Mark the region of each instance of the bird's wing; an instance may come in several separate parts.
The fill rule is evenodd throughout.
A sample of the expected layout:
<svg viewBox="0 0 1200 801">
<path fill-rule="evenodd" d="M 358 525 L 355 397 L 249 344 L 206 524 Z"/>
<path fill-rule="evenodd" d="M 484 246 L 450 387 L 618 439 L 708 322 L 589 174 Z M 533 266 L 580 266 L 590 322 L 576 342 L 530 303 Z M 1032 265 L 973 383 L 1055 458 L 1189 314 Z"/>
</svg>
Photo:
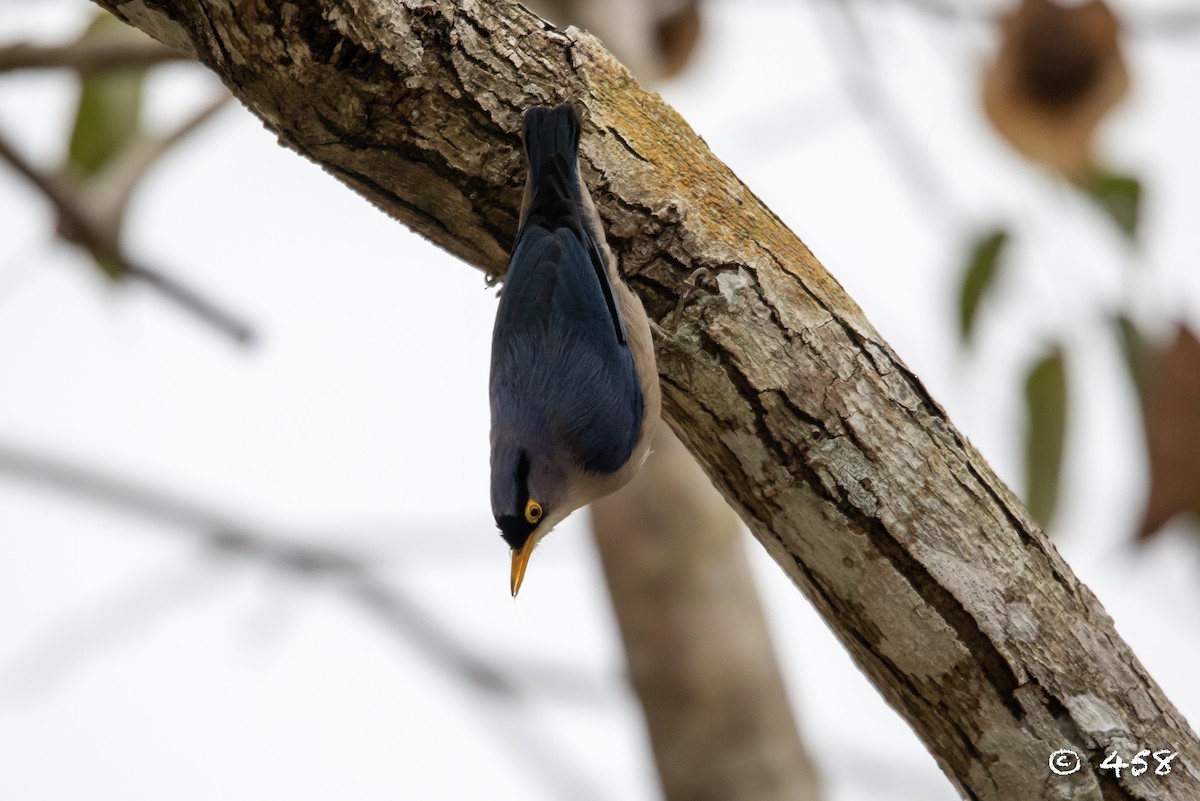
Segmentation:
<svg viewBox="0 0 1200 801">
<path fill-rule="evenodd" d="M 612 316 L 604 298 L 605 283 L 596 279 L 585 242 L 572 229 L 560 227 L 552 231 L 527 223 L 518 239 L 498 312 L 493 343 L 494 377 L 505 377 L 493 390 L 509 397 L 502 405 L 514 414 L 524 414 L 531 427 L 553 434 L 590 471 L 610 473 L 626 461 L 635 443 L 641 419 L 642 401 L 640 386 L 628 344 L 615 339 Z"/>
<path fill-rule="evenodd" d="M 576 231 L 564 226 L 551 230 L 537 224 L 527 224 L 519 235 L 502 292 L 502 299 L 497 318 L 497 335 L 507 335 L 517 328 L 535 326 L 554 336 L 566 333 L 562 329 L 567 326 L 587 339 L 612 342 L 612 332 L 618 332 L 617 343 L 627 348 L 619 328 L 614 326 L 615 306 L 610 306 L 611 284 L 599 277 L 606 273 L 593 269 L 589 247 Z"/>
<path fill-rule="evenodd" d="M 580 193 L 582 189 L 576 183 L 577 179 L 571 166 L 562 155 L 557 153 L 546 157 L 540 164 L 530 203 L 510 264 L 516 264 L 526 232 L 544 228 L 545 232 L 571 231 L 587 258 L 575 261 L 569 265 L 583 273 L 589 270 L 595 276 L 617 340 L 623 345 L 628 345 L 625 325 L 609 274 L 602 244 L 596 237 L 595 229 L 583 216 L 586 212 Z M 572 252 L 576 249 L 564 240 L 563 244 Z"/>
<path fill-rule="evenodd" d="M 614 326 L 618 341 L 623 345 L 628 345 L 624 321 L 614 291 L 603 254 L 589 227 L 585 226 L 584 236 L 588 245 L 588 253 L 591 264 L 600 283 L 605 302 Z"/>
</svg>

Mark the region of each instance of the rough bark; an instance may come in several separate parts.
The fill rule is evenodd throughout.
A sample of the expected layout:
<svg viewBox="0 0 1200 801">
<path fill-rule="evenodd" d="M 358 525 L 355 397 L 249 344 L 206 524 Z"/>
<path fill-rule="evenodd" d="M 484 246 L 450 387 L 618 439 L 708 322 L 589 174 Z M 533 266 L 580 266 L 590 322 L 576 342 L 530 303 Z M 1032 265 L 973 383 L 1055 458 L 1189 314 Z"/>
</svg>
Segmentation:
<svg viewBox="0 0 1200 801">
<path fill-rule="evenodd" d="M 217 72 L 242 101 L 293 148 L 429 239 L 494 276 L 501 273 L 515 228 L 523 171 L 518 146 L 519 114 L 533 103 L 575 101 L 584 113 L 583 167 L 624 272 L 656 322 L 665 417 L 765 548 L 815 605 L 883 696 L 908 720 L 966 799 L 1200 799 L 1200 746 L 1194 733 L 1136 659 L 1093 594 L 1079 582 L 1026 512 L 798 238 L 731 173 L 667 104 L 642 90 L 593 38 L 573 30 L 555 31 L 515 3 L 436 0 L 98 0 L 106 7 L 165 42 L 182 47 Z M 1168 777 L 1098 770 L 1107 753 L 1164 748 L 1181 751 Z M 1046 760 L 1062 747 L 1078 751 L 1086 767 L 1068 777 L 1052 775 Z M 688 279 L 701 266 L 709 271 L 698 289 Z"/>
<path fill-rule="evenodd" d="M 745 553 L 738 520 L 673 433 L 663 426 L 656 434 L 652 453 L 639 473 L 627 487 L 590 505 L 593 531 L 625 648 L 631 682 L 641 703 L 666 801 L 818 801 L 819 793 L 815 772 L 797 731 Z"/>
</svg>

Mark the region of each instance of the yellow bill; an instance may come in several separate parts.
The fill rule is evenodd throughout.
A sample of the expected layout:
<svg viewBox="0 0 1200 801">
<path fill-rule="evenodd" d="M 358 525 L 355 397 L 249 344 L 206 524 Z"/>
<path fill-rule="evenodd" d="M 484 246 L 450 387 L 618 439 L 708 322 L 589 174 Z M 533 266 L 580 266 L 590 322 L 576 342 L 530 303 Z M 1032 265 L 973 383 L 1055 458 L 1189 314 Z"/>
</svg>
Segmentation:
<svg viewBox="0 0 1200 801">
<path fill-rule="evenodd" d="M 512 596 L 516 597 L 521 586 L 534 545 L 534 537 L 529 537 L 520 550 L 513 550 L 510 584 Z"/>
</svg>

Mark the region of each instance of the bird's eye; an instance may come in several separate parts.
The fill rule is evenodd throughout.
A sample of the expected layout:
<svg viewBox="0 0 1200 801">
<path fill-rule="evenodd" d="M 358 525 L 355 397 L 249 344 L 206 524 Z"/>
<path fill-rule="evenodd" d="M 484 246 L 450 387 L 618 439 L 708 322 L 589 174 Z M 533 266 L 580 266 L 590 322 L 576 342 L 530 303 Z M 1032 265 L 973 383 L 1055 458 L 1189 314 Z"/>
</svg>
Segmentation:
<svg viewBox="0 0 1200 801">
<path fill-rule="evenodd" d="M 531 524 L 536 523 L 540 520 L 543 514 L 542 506 L 531 498 L 527 503 L 525 509 L 525 519 Z"/>
</svg>

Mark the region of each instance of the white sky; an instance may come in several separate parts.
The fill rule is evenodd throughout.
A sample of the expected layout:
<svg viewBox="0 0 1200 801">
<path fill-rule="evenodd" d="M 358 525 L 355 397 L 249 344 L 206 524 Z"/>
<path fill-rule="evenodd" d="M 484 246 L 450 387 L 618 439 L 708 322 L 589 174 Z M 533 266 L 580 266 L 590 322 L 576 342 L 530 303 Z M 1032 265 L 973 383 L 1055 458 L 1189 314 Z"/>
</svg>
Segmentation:
<svg viewBox="0 0 1200 801">
<path fill-rule="evenodd" d="M 0 476 L 0 800 L 333 798 L 652 799 L 657 792 L 638 712 L 621 680 L 621 656 L 593 551 L 576 515 L 541 548 L 517 604 L 507 597 L 507 558 L 488 511 L 486 373 L 495 298 L 478 273 L 436 250 L 286 149 L 240 108 L 230 108 L 155 169 L 135 199 L 126 231 L 132 251 L 254 322 L 262 344 L 240 352 L 141 287 L 109 289 L 74 251 L 52 243 L 47 207 L 8 170 L 0 167 L 0 445 L 50 455 L 203 503 L 278 535 L 362 550 L 379 561 L 382 576 L 476 653 L 496 662 L 529 691 L 517 704 L 465 686 L 441 663 L 351 602 L 338 583 L 295 579 L 247 560 L 210 558 L 189 533 Z M 812 248 L 997 469 L 1020 486 L 1020 370 L 1048 336 L 1067 336 L 1072 347 L 1073 422 L 1059 545 L 1185 716 L 1198 718 L 1200 557 L 1182 526 L 1139 555 L 1120 547 L 1141 509 L 1143 463 L 1129 396 L 1098 313 L 1129 299 L 1149 327 L 1200 309 L 1196 214 L 1200 181 L 1197 36 L 1137 40 L 1129 51 L 1135 91 L 1103 133 L 1105 157 L 1147 181 L 1145 246 L 1128 251 L 1086 203 L 1007 152 L 976 109 L 976 64 L 990 44 L 986 30 L 929 19 L 902 2 L 861 3 L 861 33 L 913 148 L 892 154 L 852 104 L 831 53 L 840 47 L 833 4 L 759 0 L 706 6 L 707 31 L 692 71 L 662 90 L 714 149 Z M 750 542 L 789 689 L 832 800 L 954 798 L 952 790 L 904 723 L 887 708 L 782 573 Z M 956 348 L 953 304 L 960 255 L 972 230 L 1007 221 L 1021 226 L 1011 270 L 982 317 L 979 347 L 968 357 Z M 0 130 L 45 165 L 60 158 L 74 93 L 62 76 L 0 76 Z M 0 40 L 65 40 L 91 10 L 84 1 L 0 0 Z M 200 103 L 216 85 L 185 66 L 166 68 L 152 84 L 151 121 L 164 125 Z M 580 685 L 564 693 L 546 689 L 546 671 L 565 673 Z M 934 192 L 914 191 L 907 169 Z"/>
</svg>

